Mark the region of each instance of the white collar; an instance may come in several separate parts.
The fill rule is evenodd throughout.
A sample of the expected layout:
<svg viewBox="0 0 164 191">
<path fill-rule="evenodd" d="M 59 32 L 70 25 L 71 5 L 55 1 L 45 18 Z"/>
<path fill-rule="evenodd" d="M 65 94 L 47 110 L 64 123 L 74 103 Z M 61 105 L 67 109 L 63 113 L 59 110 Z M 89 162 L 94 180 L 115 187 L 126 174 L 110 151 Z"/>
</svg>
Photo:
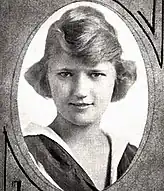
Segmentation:
<svg viewBox="0 0 164 191">
<path fill-rule="evenodd" d="M 48 137 L 59 144 L 60 145 L 74 158 L 76 158 L 73 155 L 72 151 L 71 150 L 65 141 L 54 131 L 49 127 L 45 127 L 31 122 L 26 128 L 24 128 L 23 132 L 23 136 L 34 135 L 44 135 Z"/>
<path fill-rule="evenodd" d="M 64 148 L 76 161 L 78 164 L 78 162 L 73 154 L 71 150 L 65 141 L 54 131 L 49 127 L 45 127 L 31 122 L 27 127 L 23 129 L 23 136 L 34 135 L 44 135 L 48 137 L 56 142 Z M 121 138 L 110 134 L 110 135 L 112 142 L 112 158 L 111 171 L 111 175 L 112 183 L 116 181 L 117 179 L 117 168 L 121 158 L 125 150 L 128 143 L 128 141 Z M 106 131 L 105 133 L 108 135 L 110 133 Z"/>
</svg>

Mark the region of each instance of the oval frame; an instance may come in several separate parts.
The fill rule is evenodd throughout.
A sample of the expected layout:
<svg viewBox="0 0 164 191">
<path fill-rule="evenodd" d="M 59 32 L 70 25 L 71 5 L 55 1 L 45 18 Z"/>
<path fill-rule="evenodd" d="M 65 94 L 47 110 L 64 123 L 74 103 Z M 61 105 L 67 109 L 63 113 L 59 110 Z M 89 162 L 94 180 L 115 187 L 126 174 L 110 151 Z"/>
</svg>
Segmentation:
<svg viewBox="0 0 164 191">
<path fill-rule="evenodd" d="M 135 175 L 135 171 L 138 171 L 139 161 L 142 160 L 142 154 L 149 137 L 149 134 L 155 119 L 154 113 L 155 105 L 155 85 L 157 81 L 155 77 L 159 70 L 157 61 L 153 49 L 150 45 L 150 42 L 146 38 L 142 30 L 126 11 L 125 13 L 122 8 L 115 2 L 111 0 L 108 0 L 108 2 L 91 1 L 93 2 L 101 4 L 106 7 L 113 11 L 121 17 L 125 23 L 129 28 L 134 36 L 141 51 L 144 61 L 147 74 L 148 84 L 148 100 L 149 98 L 148 105 L 148 115 L 143 137 L 136 155 L 126 173 L 117 181 L 107 190 L 112 190 L 120 188 L 123 186 L 127 186 L 121 189 L 126 189 L 130 185 L 136 180 Z M 33 37 L 36 33 L 45 20 L 53 13 L 48 13 L 41 23 L 36 27 L 32 34 L 30 34 L 25 46 L 22 51 L 14 68 L 13 73 L 11 93 L 10 100 L 10 112 L 11 124 L 6 127 L 8 134 L 9 140 L 15 153 L 17 153 L 17 158 L 20 162 L 20 163 L 24 168 L 30 179 L 35 180 L 36 184 L 44 190 L 48 185 L 50 189 L 58 190 L 48 182 L 42 175 L 37 168 L 33 167 L 29 170 L 29 165 L 33 166 L 31 158 L 28 156 L 22 158 L 23 154 L 23 151 L 27 152 L 27 149 L 23 139 L 22 134 L 19 127 L 20 126 L 18 116 L 17 100 L 16 102 L 18 83 L 19 75 L 22 62 L 24 56 L 27 48 L 31 41 Z M 54 12 L 64 6 L 65 6 L 65 1 L 60 2 L 60 6 L 56 8 Z M 41 180 L 45 183 L 41 183 L 40 179 Z"/>
</svg>

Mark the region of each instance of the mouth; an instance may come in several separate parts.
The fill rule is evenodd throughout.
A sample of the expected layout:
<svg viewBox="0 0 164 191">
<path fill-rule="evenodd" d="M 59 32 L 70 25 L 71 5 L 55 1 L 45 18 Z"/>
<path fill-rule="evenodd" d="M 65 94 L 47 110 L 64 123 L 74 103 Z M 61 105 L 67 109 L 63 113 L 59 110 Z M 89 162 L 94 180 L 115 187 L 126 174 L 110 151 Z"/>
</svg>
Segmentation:
<svg viewBox="0 0 164 191">
<path fill-rule="evenodd" d="M 76 108 L 80 109 L 84 109 L 88 108 L 94 104 L 92 103 L 82 103 L 79 102 L 75 103 L 69 103 L 69 105 L 71 105 L 75 107 Z"/>
</svg>

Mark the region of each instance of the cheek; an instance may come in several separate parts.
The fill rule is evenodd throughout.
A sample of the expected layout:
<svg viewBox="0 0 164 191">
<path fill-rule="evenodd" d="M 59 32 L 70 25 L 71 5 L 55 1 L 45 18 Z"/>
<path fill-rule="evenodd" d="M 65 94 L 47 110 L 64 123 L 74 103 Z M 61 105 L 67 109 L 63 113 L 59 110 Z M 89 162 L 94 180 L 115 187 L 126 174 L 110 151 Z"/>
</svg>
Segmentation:
<svg viewBox="0 0 164 191">
<path fill-rule="evenodd" d="M 100 89 L 101 87 L 101 92 L 104 92 L 104 94 L 110 96 L 111 93 L 112 95 L 115 83 L 115 79 L 113 78 L 108 78 L 102 83 L 101 84 Z"/>
<path fill-rule="evenodd" d="M 97 91 L 96 89 L 97 93 L 97 98 L 100 105 L 102 105 L 102 107 L 106 107 L 109 103 L 109 102 L 111 99 L 113 93 L 115 81 L 113 79 L 111 80 L 110 78 L 110 84 L 107 80 L 102 83 L 100 84 L 102 85 L 97 86 Z"/>
<path fill-rule="evenodd" d="M 68 96 L 69 92 L 69 88 L 67 84 L 65 83 L 63 83 L 56 78 L 57 79 L 53 78 L 54 79 L 50 78 L 49 77 L 49 82 L 51 90 L 51 92 L 53 99 L 55 102 L 55 103 L 64 101 L 64 98 Z"/>
</svg>

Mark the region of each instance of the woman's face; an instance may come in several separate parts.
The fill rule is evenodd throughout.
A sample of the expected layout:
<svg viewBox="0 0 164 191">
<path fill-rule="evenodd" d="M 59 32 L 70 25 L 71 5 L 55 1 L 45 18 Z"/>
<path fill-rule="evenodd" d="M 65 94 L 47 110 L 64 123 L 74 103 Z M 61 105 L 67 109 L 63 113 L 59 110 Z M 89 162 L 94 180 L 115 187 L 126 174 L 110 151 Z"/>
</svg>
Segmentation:
<svg viewBox="0 0 164 191">
<path fill-rule="evenodd" d="M 70 56 L 64 52 L 61 52 L 60 54 L 52 56 L 48 63 L 48 77 L 52 95 L 54 101 L 57 108 L 58 113 L 67 120 L 74 124 L 79 125 L 89 125 L 94 123 L 98 121 L 101 117 L 107 107 L 112 95 L 113 91 L 116 74 L 114 67 L 110 62 L 105 62 L 99 63 L 95 66 L 88 66 L 82 62 L 82 60 L 75 58 Z"/>
</svg>

